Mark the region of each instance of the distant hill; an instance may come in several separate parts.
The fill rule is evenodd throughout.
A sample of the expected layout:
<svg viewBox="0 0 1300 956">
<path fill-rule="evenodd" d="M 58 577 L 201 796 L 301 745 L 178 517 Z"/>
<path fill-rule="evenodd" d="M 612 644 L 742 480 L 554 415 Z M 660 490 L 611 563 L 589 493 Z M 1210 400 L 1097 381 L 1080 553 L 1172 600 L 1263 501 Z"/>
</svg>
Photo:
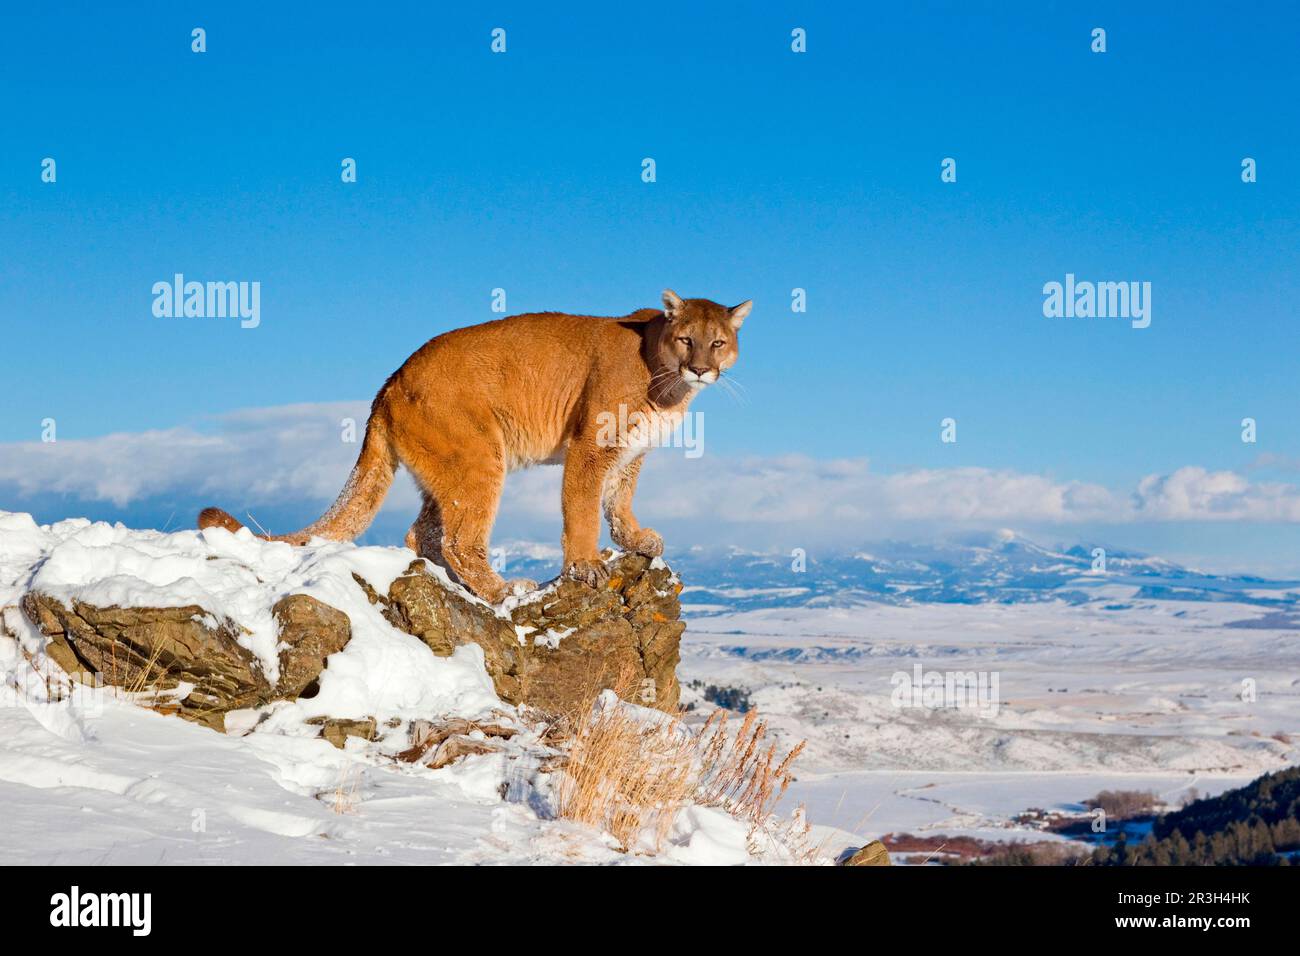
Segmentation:
<svg viewBox="0 0 1300 956">
<path fill-rule="evenodd" d="M 1116 866 L 1137 865 L 1289 865 L 1300 851 L 1300 766 L 1262 776 L 1244 787 L 1195 802 L 1181 810 L 1159 817 L 1150 836 L 1133 846 L 1123 840 L 1095 851 L 1090 861 L 1094 865 Z"/>
<path fill-rule="evenodd" d="M 667 555 L 688 586 L 682 597 L 688 617 L 703 618 L 722 613 L 780 607 L 840 608 L 869 604 L 1012 604 L 1057 601 L 1118 611 L 1157 601 L 1231 602 L 1259 607 L 1264 615 L 1228 625 L 1300 629 L 1300 583 L 1199 572 L 1162 559 L 1107 549 L 1103 571 L 1094 569 L 1093 545 L 1077 545 L 1061 550 L 1044 547 L 1008 530 L 939 544 L 914 544 L 886 541 L 847 550 L 807 552 L 798 571 L 791 553 L 729 549 L 692 549 Z M 559 552 L 553 548 L 521 544 L 505 547 L 506 574 L 545 580 L 559 572 Z"/>
</svg>

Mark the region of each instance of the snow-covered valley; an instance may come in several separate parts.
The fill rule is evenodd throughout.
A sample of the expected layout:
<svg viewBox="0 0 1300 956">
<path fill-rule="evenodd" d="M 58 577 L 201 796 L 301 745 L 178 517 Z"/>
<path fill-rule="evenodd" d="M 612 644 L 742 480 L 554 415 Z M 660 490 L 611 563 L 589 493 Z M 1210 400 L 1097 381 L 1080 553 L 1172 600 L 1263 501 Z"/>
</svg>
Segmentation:
<svg viewBox="0 0 1300 956">
<path fill-rule="evenodd" d="M 679 670 L 691 725 L 699 725 L 720 695 L 758 709 L 783 750 L 807 739 L 781 813 L 802 803 L 827 856 L 887 833 L 970 835 L 992 840 L 1061 839 L 1015 819 L 1030 808 L 1069 811 L 1103 789 L 1152 790 L 1172 806 L 1193 792 L 1208 796 L 1297 761 L 1300 730 L 1300 646 L 1295 639 L 1296 589 L 1289 583 L 1221 579 L 1135 558 L 1110 574 L 1092 573 L 1084 558 L 1007 541 L 944 557 L 941 587 L 925 579 L 933 565 L 912 556 L 890 569 L 880 558 L 856 580 L 852 561 L 799 578 L 774 561 L 684 562 L 686 631 Z M 355 572 L 382 587 L 412 556 L 401 549 L 331 547 L 301 550 L 191 531 L 159 536 L 81 522 L 51 532 L 11 514 L 0 529 L 0 594 L 8 635 L 0 638 L 0 798 L 6 807 L 2 856 L 5 863 L 783 863 L 780 853 L 755 853 L 744 826 L 714 808 L 684 810 L 662 855 L 624 853 L 596 830 L 554 818 L 524 734 L 513 752 L 471 755 L 438 770 L 396 764 L 378 747 L 335 747 L 301 729 L 312 707 L 341 706 L 403 718 L 437 708 L 480 715 L 502 709 L 488 682 L 470 676 L 473 653 L 434 659 L 358 605 L 348 613 L 364 621 L 363 640 L 343 653 L 316 699 L 282 707 L 254 733 L 225 735 L 140 706 L 109 690 L 85 699 L 47 701 L 30 685 L 40 637 L 25 627 L 14 603 L 36 574 L 49 586 L 124 601 L 226 602 L 218 609 L 247 620 L 250 647 L 274 663 L 274 640 L 260 603 L 240 604 L 259 589 L 313 591 L 345 603 L 339 583 Z M 387 648 L 410 658 L 382 679 L 366 680 L 365 668 Z M 225 558 L 234 553 L 264 574 L 233 579 Z"/>
<path fill-rule="evenodd" d="M 681 672 L 687 686 L 739 688 L 785 738 L 810 740 L 801 773 L 786 799 L 806 802 L 810 819 L 868 836 L 904 832 L 977 836 L 997 840 L 1043 838 L 1041 830 L 1016 825 L 1014 817 L 1031 808 L 1083 813 L 1082 801 L 1102 790 L 1152 790 L 1173 807 L 1193 794 L 1213 795 L 1300 759 L 1300 644 L 1293 629 L 1269 627 L 1268 609 L 1233 601 L 1163 600 L 1140 596 L 1142 586 L 1087 579 L 1072 584 L 1089 590 L 1088 600 L 1037 600 L 1019 603 L 857 603 L 836 607 L 769 607 L 720 614 L 715 604 L 690 619 Z M 995 698 L 917 699 L 901 690 L 933 677 L 997 690 Z M 1253 589 L 1255 599 L 1291 600 L 1289 587 Z"/>
</svg>

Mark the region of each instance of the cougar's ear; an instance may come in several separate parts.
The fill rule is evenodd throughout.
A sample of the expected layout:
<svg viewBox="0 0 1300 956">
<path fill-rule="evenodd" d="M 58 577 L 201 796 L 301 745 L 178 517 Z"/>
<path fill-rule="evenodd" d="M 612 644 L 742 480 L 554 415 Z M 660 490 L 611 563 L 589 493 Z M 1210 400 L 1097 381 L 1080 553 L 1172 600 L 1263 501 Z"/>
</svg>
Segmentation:
<svg viewBox="0 0 1300 956">
<path fill-rule="evenodd" d="M 684 302 L 672 289 L 665 289 L 662 294 L 662 299 L 664 308 L 664 312 L 669 321 L 673 321 L 680 317 L 684 308 Z"/>
<path fill-rule="evenodd" d="M 731 326 L 733 330 L 738 330 L 752 309 L 752 300 L 746 300 L 746 301 L 728 310 L 729 317 Z"/>
</svg>

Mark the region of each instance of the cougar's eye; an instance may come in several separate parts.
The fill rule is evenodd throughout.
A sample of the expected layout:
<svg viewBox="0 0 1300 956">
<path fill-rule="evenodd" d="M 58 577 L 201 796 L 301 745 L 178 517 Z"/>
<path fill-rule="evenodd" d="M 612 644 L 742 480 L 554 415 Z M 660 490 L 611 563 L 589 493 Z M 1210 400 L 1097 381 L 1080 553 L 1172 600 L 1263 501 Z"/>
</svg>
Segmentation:
<svg viewBox="0 0 1300 956">
<path fill-rule="evenodd" d="M 692 347 L 692 339 L 688 337 L 678 337 L 677 341 L 683 345 L 688 349 Z"/>
<path fill-rule="evenodd" d="M 714 340 L 711 347 L 715 349 L 723 347 L 726 344 L 724 340 Z"/>
</svg>

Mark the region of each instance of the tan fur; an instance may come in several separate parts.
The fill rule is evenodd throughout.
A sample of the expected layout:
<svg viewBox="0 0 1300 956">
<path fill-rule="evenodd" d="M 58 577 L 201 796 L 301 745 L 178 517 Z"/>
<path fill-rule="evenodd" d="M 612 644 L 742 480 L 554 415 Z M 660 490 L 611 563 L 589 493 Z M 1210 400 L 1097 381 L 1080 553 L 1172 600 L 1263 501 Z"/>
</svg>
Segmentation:
<svg viewBox="0 0 1300 956">
<path fill-rule="evenodd" d="M 391 376 L 375 398 L 360 456 L 339 498 L 320 520 L 298 532 L 270 538 L 303 545 L 312 537 L 350 541 L 366 529 L 381 505 L 398 463 L 407 466 L 424 494 L 424 506 L 406 538 L 407 547 L 445 566 L 480 596 L 494 603 L 527 582 L 508 584 L 489 566 L 489 537 L 507 472 L 542 462 L 563 462 L 562 505 L 565 573 L 591 584 L 600 585 L 608 575 L 598 551 L 601 507 L 618 547 L 652 556 L 662 554 L 663 542 L 653 530 L 641 527 L 630 507 L 644 450 L 600 441 L 602 414 L 631 417 L 633 412 L 670 418 L 684 414 L 696 391 L 713 381 L 737 360 L 737 332 L 750 309 L 749 301 L 730 309 L 704 299 L 683 300 L 667 289 L 662 310 L 644 309 L 620 319 L 551 313 L 520 315 L 449 332 L 430 340 Z M 219 508 L 202 511 L 198 527 L 241 528 L 240 523 Z"/>
</svg>

